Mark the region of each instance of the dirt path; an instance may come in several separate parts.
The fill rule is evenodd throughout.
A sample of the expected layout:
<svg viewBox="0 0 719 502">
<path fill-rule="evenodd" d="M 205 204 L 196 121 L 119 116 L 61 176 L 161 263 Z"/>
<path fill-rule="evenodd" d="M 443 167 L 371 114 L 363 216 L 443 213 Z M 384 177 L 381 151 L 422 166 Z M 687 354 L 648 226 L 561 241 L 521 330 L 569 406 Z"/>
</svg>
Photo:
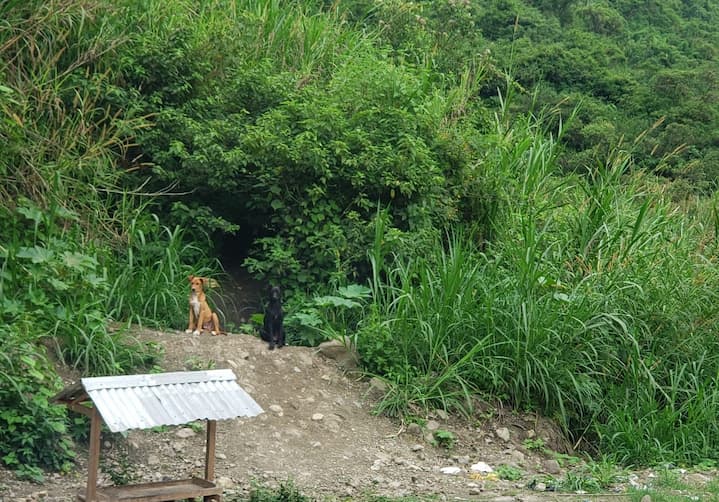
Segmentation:
<svg viewBox="0 0 719 502">
<path fill-rule="evenodd" d="M 227 501 L 248 493 L 254 483 L 275 486 L 289 480 L 303 493 L 320 499 L 341 499 L 375 495 L 392 497 L 417 496 L 450 499 L 520 500 L 525 501 L 554 499 L 553 494 L 526 488 L 529 481 L 545 476 L 562 477 L 563 471 L 556 461 L 521 445 L 529 437 L 559 449 L 556 432 L 546 423 L 533 418 L 487 411 L 480 420 L 458 422 L 439 411 L 428 417 L 422 428 L 372 414 L 373 398 L 368 382 L 347 377 L 334 362 L 311 348 L 291 347 L 270 351 L 254 336 L 231 334 L 225 337 L 194 336 L 176 332 L 167 333 L 144 331 L 138 335 L 140 339 L 157 343 L 165 348 L 164 371 L 232 368 L 240 384 L 265 410 L 256 418 L 218 422 L 216 480 L 224 487 Z M 127 437 L 112 435 L 104 436 L 102 457 L 105 464 L 102 483 L 153 481 L 203 475 L 204 431 L 172 426 L 162 431 L 131 431 Z M 70 501 L 83 488 L 86 477 L 85 451 L 81 451 L 77 470 L 68 476 L 50 475 L 44 486 L 18 482 L 9 472 L 0 470 L 0 502 L 23 500 Z M 496 469 L 504 464 L 522 472 L 522 478 L 515 481 L 490 479 L 472 471 L 471 466 L 481 461 Z M 432 428 L 450 432 L 456 440 L 450 449 L 430 442 Z M 455 467 L 459 472 L 453 475 L 442 473 L 440 468 Z M 587 500 L 587 496 L 563 496 L 561 500 Z"/>
</svg>

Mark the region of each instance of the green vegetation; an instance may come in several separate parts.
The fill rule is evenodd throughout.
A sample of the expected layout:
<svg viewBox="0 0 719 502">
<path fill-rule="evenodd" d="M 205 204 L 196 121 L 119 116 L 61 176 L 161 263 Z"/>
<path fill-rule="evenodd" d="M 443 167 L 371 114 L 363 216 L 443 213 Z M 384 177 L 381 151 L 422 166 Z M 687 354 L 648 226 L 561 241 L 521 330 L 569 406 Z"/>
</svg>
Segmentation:
<svg viewBox="0 0 719 502">
<path fill-rule="evenodd" d="M 716 85 L 719 9 L 706 2 L 548 1 L 543 0 L 286 2 L 271 0 L 158 1 L 120 0 L 11 0 L 0 4 L 0 381 L 0 461 L 28 478 L 41 479 L 42 469 L 67 470 L 73 457 L 65 412 L 49 402 L 60 383 L 53 364 L 63 363 L 89 376 L 153 369 L 160 353 L 128 336 L 131 323 L 182 329 L 189 273 L 221 277 L 221 259 L 238 252 L 255 278 L 281 284 L 286 293 L 288 339 L 296 344 L 315 344 L 329 338 L 350 340 L 358 348 L 364 369 L 388 382 L 379 412 L 414 415 L 435 407 L 470 414 L 477 394 L 556 418 L 571 439 L 611 463 L 642 465 L 668 461 L 690 464 L 719 460 L 719 356 L 717 316 L 719 215 L 715 186 L 719 172 L 719 104 Z M 606 468 L 600 473 L 579 473 L 565 483 L 588 490 L 614 475 Z M 206 367 L 212 363 L 190 358 L 187 366 Z"/>
</svg>

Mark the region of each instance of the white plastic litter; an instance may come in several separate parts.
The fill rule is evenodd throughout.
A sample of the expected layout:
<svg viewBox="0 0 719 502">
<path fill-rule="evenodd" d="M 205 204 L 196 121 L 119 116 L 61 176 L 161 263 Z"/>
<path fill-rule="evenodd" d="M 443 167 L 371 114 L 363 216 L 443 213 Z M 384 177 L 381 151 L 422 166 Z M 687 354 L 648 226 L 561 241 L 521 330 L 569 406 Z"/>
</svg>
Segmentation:
<svg viewBox="0 0 719 502">
<path fill-rule="evenodd" d="M 472 472 L 486 473 L 490 473 L 493 472 L 493 468 L 491 466 L 484 462 L 478 462 L 474 464 L 473 463 L 470 468 Z"/>
</svg>

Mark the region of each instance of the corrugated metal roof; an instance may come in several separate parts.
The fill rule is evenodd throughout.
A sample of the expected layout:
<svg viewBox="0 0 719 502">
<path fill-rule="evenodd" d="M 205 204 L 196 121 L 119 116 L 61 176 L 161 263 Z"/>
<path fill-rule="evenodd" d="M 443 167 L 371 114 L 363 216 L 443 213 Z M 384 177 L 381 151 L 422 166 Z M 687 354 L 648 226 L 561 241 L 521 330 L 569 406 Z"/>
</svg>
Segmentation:
<svg viewBox="0 0 719 502">
<path fill-rule="evenodd" d="M 264 411 L 237 383 L 235 374 L 230 369 L 216 370 L 84 378 L 80 381 L 110 430 L 115 433 L 131 429 L 143 429 L 163 425 L 180 425 L 200 419 L 217 420 L 256 416 Z"/>
</svg>

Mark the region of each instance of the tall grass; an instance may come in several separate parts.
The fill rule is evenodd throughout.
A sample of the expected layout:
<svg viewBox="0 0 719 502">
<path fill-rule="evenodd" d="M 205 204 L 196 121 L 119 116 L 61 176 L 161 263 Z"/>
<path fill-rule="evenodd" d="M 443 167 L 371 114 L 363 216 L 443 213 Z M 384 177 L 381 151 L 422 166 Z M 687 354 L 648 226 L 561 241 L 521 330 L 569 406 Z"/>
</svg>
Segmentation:
<svg viewBox="0 0 719 502">
<path fill-rule="evenodd" d="M 356 52 L 372 41 L 371 36 L 358 30 L 349 30 L 345 28 L 346 22 L 336 5 L 326 11 L 318 13 L 313 6 L 301 3 L 288 3 L 277 0 L 238 0 L 235 4 L 241 22 L 247 30 L 245 37 L 251 54 L 258 59 L 272 58 L 284 69 L 299 71 L 303 75 L 310 76 L 333 65 L 338 57 Z"/>
<path fill-rule="evenodd" d="M 127 248 L 117 261 L 113 262 L 114 268 L 110 271 L 113 281 L 107 296 L 107 311 L 111 318 L 153 326 L 180 328 L 186 323 L 188 306 L 187 301 L 189 275 L 214 276 L 219 268 L 219 264 L 211 262 L 197 243 L 188 242 L 181 227 L 169 228 L 162 225 L 154 215 L 151 222 L 146 221 L 141 225 L 136 219 L 127 231 L 130 237 Z"/>
<path fill-rule="evenodd" d="M 482 248 L 468 232 L 456 231 L 427 249 L 422 256 L 387 255 L 383 249 L 381 224 L 370 257 L 372 267 L 373 313 L 356 336 L 367 370 L 384 375 L 390 385 L 381 410 L 396 413 L 437 406 L 466 408 L 476 393 L 504 400 L 520 409 L 531 408 L 557 418 L 574 444 L 627 463 L 644 464 L 667 460 L 689 462 L 719 458 L 718 412 L 719 344 L 717 340 L 717 294 L 716 247 L 711 226 L 678 210 L 662 193 L 661 186 L 642 173 L 632 171 L 630 152 L 618 150 L 583 177 L 557 176 L 557 134 L 548 134 L 540 117 L 508 123 L 498 121 L 492 149 L 486 153 L 487 168 L 502 180 L 504 206 L 494 213 L 503 216 L 494 240 Z M 710 210 L 709 200 L 698 207 L 698 215 Z"/>
</svg>

